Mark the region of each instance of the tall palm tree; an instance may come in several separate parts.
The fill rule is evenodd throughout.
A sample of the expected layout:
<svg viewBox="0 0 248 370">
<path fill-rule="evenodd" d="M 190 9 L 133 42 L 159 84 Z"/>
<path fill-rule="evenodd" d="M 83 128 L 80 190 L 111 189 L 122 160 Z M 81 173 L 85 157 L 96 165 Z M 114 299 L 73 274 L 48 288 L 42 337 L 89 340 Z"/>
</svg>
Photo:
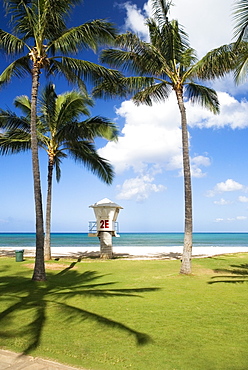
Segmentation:
<svg viewBox="0 0 248 370">
<path fill-rule="evenodd" d="M 82 79 L 87 79 L 94 82 L 99 81 L 103 78 L 112 79 L 119 74 L 115 71 L 110 71 L 105 68 L 91 62 L 68 57 L 86 47 L 95 51 L 100 44 L 111 44 L 115 36 L 115 30 L 112 24 L 99 20 L 85 23 L 77 27 L 67 29 L 66 22 L 72 8 L 81 2 L 80 0 L 4 0 L 7 14 L 11 15 L 12 33 L 0 29 L 0 48 L 10 55 L 16 56 L 21 55 L 4 70 L 0 76 L 0 85 L 4 85 L 13 77 L 21 77 L 31 74 L 32 78 L 31 97 L 31 138 L 32 160 L 36 221 L 36 254 L 33 280 L 45 280 L 44 249 L 44 232 L 39 162 L 36 128 L 37 96 L 41 70 L 45 70 L 47 75 L 63 75 L 70 83 L 76 83 L 84 90 L 85 85 Z"/>
<path fill-rule="evenodd" d="M 97 153 L 94 143 L 94 138 L 99 137 L 109 140 L 117 140 L 117 130 L 115 125 L 105 118 L 97 116 L 81 121 L 80 118 L 83 114 L 89 116 L 87 105 L 92 107 L 93 103 L 85 94 L 77 91 L 73 91 L 57 95 L 53 84 L 49 84 L 44 90 L 38 100 L 38 115 L 37 126 L 38 146 L 46 151 L 48 156 L 47 198 L 46 205 L 46 216 L 45 235 L 44 254 L 45 260 L 51 259 L 50 235 L 51 231 L 52 179 L 53 181 L 53 170 L 56 169 L 56 178 L 59 182 L 61 175 L 61 169 L 60 167 L 62 160 L 69 156 L 77 162 L 81 163 L 98 176 L 103 181 L 108 184 L 112 183 L 113 175 L 113 170 L 108 161 L 100 157 Z M 17 153 L 31 149 L 30 121 L 31 113 L 31 102 L 27 96 L 21 96 L 16 98 L 14 103 L 16 107 L 20 108 L 24 116 L 18 117 L 15 113 L 8 111 L 0 110 L 0 127 L 4 129 L 4 133 L 0 136 L 0 154 L 10 154 Z"/>
<path fill-rule="evenodd" d="M 195 53 L 189 44 L 187 35 L 175 20 L 168 21 L 168 13 L 172 1 L 160 0 L 153 0 L 153 18 L 147 19 L 146 23 L 148 27 L 150 39 L 149 43 L 142 41 L 138 36 L 131 33 L 124 34 L 117 37 L 116 42 L 118 49 L 112 49 L 104 50 L 102 54 L 101 60 L 113 66 L 123 69 L 137 75 L 133 77 L 127 77 L 122 80 L 123 84 L 119 84 L 114 90 L 108 83 L 102 83 L 99 87 L 95 89 L 95 95 L 102 96 L 112 95 L 113 91 L 117 94 L 133 91 L 134 93 L 133 99 L 136 104 L 143 104 L 151 105 L 155 101 L 165 101 L 172 90 L 176 95 L 181 117 L 183 164 L 184 178 L 185 213 L 184 244 L 180 273 L 184 274 L 191 274 L 192 238 L 192 197 L 190 163 L 189 153 L 188 138 L 187 119 L 185 105 L 185 97 L 194 103 L 199 103 L 211 110 L 214 113 L 218 113 L 218 100 L 215 91 L 196 82 L 197 78 L 196 67 L 197 66 Z"/>
</svg>

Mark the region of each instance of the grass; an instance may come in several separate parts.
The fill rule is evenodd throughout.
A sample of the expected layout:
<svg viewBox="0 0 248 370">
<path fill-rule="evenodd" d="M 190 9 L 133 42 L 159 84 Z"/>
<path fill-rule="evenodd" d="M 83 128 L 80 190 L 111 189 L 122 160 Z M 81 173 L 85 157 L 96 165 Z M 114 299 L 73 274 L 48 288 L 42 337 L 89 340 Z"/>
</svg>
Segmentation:
<svg viewBox="0 0 248 370">
<path fill-rule="evenodd" d="M 169 261 L 153 260 L 148 261 L 126 260 L 83 260 L 79 262 L 68 260 L 52 261 L 47 264 L 48 281 L 41 283 L 31 281 L 33 259 L 28 259 L 18 263 L 12 258 L 0 257 L 0 293 L 1 297 L 0 324 L 0 347 L 11 350 L 54 360 L 68 364 L 95 370 L 129 369 L 136 370 L 230 370 L 246 370 L 248 366 L 248 327 L 247 312 L 248 290 L 248 254 L 236 254 L 210 258 L 193 260 L 193 275 L 189 276 L 178 275 L 180 261 L 173 260 Z"/>
</svg>

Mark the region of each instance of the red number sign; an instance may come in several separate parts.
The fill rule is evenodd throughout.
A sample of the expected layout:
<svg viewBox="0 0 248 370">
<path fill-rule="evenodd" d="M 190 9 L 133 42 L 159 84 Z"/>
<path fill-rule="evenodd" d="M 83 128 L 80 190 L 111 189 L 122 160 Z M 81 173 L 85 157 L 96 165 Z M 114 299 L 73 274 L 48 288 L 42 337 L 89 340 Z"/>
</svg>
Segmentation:
<svg viewBox="0 0 248 370">
<path fill-rule="evenodd" d="M 109 220 L 100 220 L 100 228 L 105 229 L 109 228 Z"/>
</svg>

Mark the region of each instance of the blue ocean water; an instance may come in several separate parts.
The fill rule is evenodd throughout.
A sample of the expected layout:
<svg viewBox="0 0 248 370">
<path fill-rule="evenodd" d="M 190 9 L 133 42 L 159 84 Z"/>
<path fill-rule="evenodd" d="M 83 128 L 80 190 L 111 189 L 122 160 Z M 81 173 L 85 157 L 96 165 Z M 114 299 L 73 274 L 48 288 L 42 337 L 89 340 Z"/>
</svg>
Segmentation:
<svg viewBox="0 0 248 370">
<path fill-rule="evenodd" d="M 113 238 L 113 246 L 136 247 L 171 246 L 170 247 L 183 245 L 183 241 L 184 233 L 121 233 L 119 237 Z M 239 246 L 248 247 L 248 233 L 193 233 L 193 245 L 200 247 L 208 247 L 212 246 L 225 247 L 232 247 Z M 99 247 L 99 241 L 97 237 L 88 237 L 88 233 L 51 233 L 51 243 L 52 247 L 92 247 L 96 246 Z M 35 247 L 35 233 L 0 233 L 0 248 L 12 247 L 16 248 Z"/>
</svg>

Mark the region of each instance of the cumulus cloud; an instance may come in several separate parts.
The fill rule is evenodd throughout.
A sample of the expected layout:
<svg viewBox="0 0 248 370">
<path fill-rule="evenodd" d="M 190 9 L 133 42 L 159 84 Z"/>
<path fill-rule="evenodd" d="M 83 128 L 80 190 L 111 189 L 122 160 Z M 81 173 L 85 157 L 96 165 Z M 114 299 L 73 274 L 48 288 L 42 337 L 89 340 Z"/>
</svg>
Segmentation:
<svg viewBox="0 0 248 370">
<path fill-rule="evenodd" d="M 181 173 L 182 165 L 182 154 L 181 150 L 182 142 L 180 123 L 180 118 L 175 98 L 173 93 L 165 104 L 159 103 L 155 104 L 151 107 L 143 105 L 137 107 L 132 101 L 124 101 L 116 112 L 119 116 L 125 120 L 124 127 L 118 142 L 110 142 L 103 148 L 99 149 L 100 155 L 110 160 L 115 167 L 116 172 L 120 173 L 131 168 L 136 172 L 144 171 L 148 166 L 152 166 L 154 171 L 171 170 L 177 170 Z M 198 177 L 203 176 L 200 166 L 209 166 L 210 162 L 209 158 L 205 156 L 196 156 L 191 159 L 192 167 L 192 175 Z"/>
<path fill-rule="evenodd" d="M 124 171 L 131 170 L 139 176 L 152 175 L 155 182 L 156 173 L 160 173 L 166 170 L 175 170 L 182 176 L 182 137 L 180 125 L 180 117 L 175 97 L 172 93 L 168 100 L 164 103 L 157 103 L 150 107 L 145 105 L 137 106 L 131 101 L 124 101 L 116 111 L 118 117 L 124 121 L 124 126 L 121 132 L 118 142 L 108 142 L 105 147 L 99 149 L 99 154 L 103 157 L 110 160 L 114 166 L 117 174 L 123 173 Z M 191 159 L 191 168 L 193 177 L 202 177 L 205 175 L 202 168 L 210 165 L 210 160 L 207 156 L 197 155 Z M 130 182 L 122 185 L 125 189 L 128 184 L 134 183 L 130 180 Z"/>
<path fill-rule="evenodd" d="M 238 200 L 243 203 L 248 203 L 248 197 L 244 196 L 239 196 Z"/>
<path fill-rule="evenodd" d="M 145 20 L 149 15 L 149 8 L 147 4 L 142 8 L 144 9 L 139 9 L 136 4 L 133 4 L 129 2 L 123 4 L 123 8 L 124 7 L 126 11 L 126 15 L 125 26 L 126 30 L 129 30 L 137 34 L 143 39 L 148 41 L 148 29 L 146 25 L 145 24 Z"/>
<path fill-rule="evenodd" d="M 210 112 L 200 106 L 196 105 L 187 110 L 188 118 L 188 122 L 191 127 L 210 128 L 223 128 L 228 126 L 234 129 L 242 129 L 248 127 L 247 114 L 248 116 L 248 102 L 244 99 L 239 101 L 233 97 L 229 94 L 224 92 L 218 92 L 218 96 L 220 104 L 220 114 L 214 115 Z"/>
<path fill-rule="evenodd" d="M 211 197 L 212 196 L 216 195 L 217 193 L 230 192 L 235 191 L 246 190 L 245 186 L 237 182 L 232 179 L 229 179 L 224 182 L 217 183 L 214 188 L 214 189 L 208 191 L 207 196 Z"/>
<path fill-rule="evenodd" d="M 154 179 L 153 177 L 146 175 L 142 176 L 139 176 L 125 180 L 123 184 L 117 186 L 117 191 L 118 189 L 119 193 L 117 197 L 119 199 L 123 199 L 128 200 L 133 199 L 139 202 L 144 200 L 148 198 L 150 194 L 155 192 L 155 193 L 163 191 L 167 188 L 166 187 L 162 185 L 157 185 L 153 183 Z"/>
<path fill-rule="evenodd" d="M 215 201 L 214 200 L 214 204 L 221 205 L 225 205 L 230 204 L 233 202 L 224 199 L 224 198 L 219 199 L 221 200 Z"/>
</svg>

